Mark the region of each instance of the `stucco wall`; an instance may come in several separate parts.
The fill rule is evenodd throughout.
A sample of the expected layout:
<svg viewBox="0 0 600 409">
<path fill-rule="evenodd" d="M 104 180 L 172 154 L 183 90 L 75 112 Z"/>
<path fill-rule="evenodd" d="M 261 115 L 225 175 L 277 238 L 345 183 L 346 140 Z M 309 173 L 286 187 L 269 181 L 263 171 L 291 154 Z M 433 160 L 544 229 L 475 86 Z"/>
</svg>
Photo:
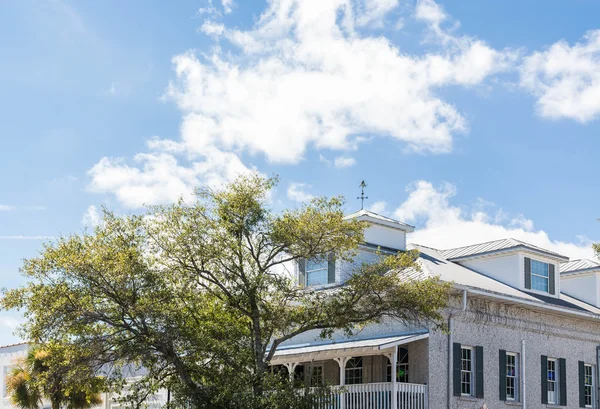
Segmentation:
<svg viewBox="0 0 600 409">
<path fill-rule="evenodd" d="M 596 323 L 535 312 L 516 307 L 469 299 L 467 312 L 454 309 L 452 340 L 466 345 L 483 347 L 484 365 L 484 399 L 459 398 L 451 396 L 451 408 L 461 409 L 474 408 L 482 408 L 484 402 L 488 409 L 515 407 L 499 400 L 498 362 L 500 349 L 520 353 L 522 340 L 525 340 L 525 373 L 522 379 L 526 384 L 526 407 L 530 409 L 549 407 L 541 404 L 541 367 L 540 363 L 541 355 L 566 359 L 567 383 L 567 407 L 577 409 L 579 400 L 578 360 L 594 365 L 596 354 L 596 346 L 600 344 L 600 325 Z M 447 369 L 448 349 L 448 335 L 440 332 L 432 332 L 429 341 L 429 392 L 430 408 L 446 408 L 448 373 Z"/>
<path fill-rule="evenodd" d="M 516 288 L 523 288 L 524 284 L 524 279 L 522 278 L 521 269 L 519 254 L 510 254 L 510 255 L 482 258 L 459 262 L 459 264 L 510 285 Z"/>
<path fill-rule="evenodd" d="M 563 291 L 567 294 L 576 297 L 593 305 L 600 306 L 600 299 L 599 295 L 600 289 L 598 281 L 598 273 L 593 272 L 593 273 L 574 275 L 561 276 L 561 286 Z"/>
</svg>

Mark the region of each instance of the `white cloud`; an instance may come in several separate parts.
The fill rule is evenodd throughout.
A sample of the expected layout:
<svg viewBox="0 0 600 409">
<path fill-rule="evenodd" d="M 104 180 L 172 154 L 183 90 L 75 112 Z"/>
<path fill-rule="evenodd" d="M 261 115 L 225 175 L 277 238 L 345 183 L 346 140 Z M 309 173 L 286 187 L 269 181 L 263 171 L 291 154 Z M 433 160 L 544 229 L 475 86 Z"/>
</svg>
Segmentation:
<svg viewBox="0 0 600 409">
<path fill-rule="evenodd" d="M 446 21 L 447 16 L 442 7 L 438 5 L 435 1 L 431 0 L 418 0 L 415 10 L 415 18 L 418 20 L 423 21 L 434 26 L 439 28 L 439 26 L 445 19 Z"/>
<path fill-rule="evenodd" d="M 199 30 L 205 34 L 212 36 L 218 36 L 222 35 L 226 27 L 222 24 L 216 23 L 210 20 L 206 20 L 200 28 L 201 29 Z"/>
<path fill-rule="evenodd" d="M 10 211 L 15 209 L 15 207 L 14 206 L 6 205 L 0 205 L 0 211 Z"/>
<path fill-rule="evenodd" d="M 225 12 L 227 14 L 231 13 L 234 4 L 233 0 L 221 0 L 222 5 Z"/>
<path fill-rule="evenodd" d="M 521 215 L 511 218 L 507 217 L 505 212 L 496 209 L 494 204 L 479 202 L 469 210 L 451 203 L 451 199 L 456 195 L 456 187 L 448 182 L 437 187 L 426 181 L 417 181 L 408 187 L 409 197 L 395 211 L 394 216 L 402 221 L 412 223 L 418 222 L 419 227 L 407 237 L 410 242 L 429 246 L 441 249 L 446 249 L 488 241 L 512 237 L 573 258 L 590 258 L 594 256 L 591 246 L 592 241 L 586 238 L 580 238 L 573 242 L 565 242 L 551 239 L 544 230 L 535 230 L 533 222 Z"/>
<path fill-rule="evenodd" d="M 54 237 L 52 236 L 34 236 L 14 235 L 3 235 L 5 236 L 0 236 L 0 240 L 41 240 L 54 239 Z"/>
<path fill-rule="evenodd" d="M 341 156 L 339 156 L 334 159 L 334 163 L 335 167 L 340 168 L 345 168 L 354 166 L 357 163 L 355 159 L 351 157 Z"/>
<path fill-rule="evenodd" d="M 251 172 L 235 154 L 214 149 L 204 151 L 205 155 L 201 160 L 193 162 L 188 166 L 180 165 L 175 155 L 162 152 L 145 153 L 136 155 L 134 159 L 138 167 L 128 165 L 122 158 L 114 159 L 106 157 L 102 158 L 88 173 L 91 179 L 88 189 L 98 193 L 113 193 L 122 204 L 128 207 L 137 208 L 147 205 L 175 202 L 178 198 L 191 199 L 195 188 L 201 185 L 207 185 L 213 187 L 218 187 L 229 181 L 234 180 L 239 174 Z"/>
<path fill-rule="evenodd" d="M 0 327 L 3 327 L 7 329 L 12 330 L 16 329 L 22 322 L 22 320 L 14 318 L 14 317 L 4 315 L 0 315 Z"/>
<path fill-rule="evenodd" d="M 598 118 L 600 111 L 600 30 L 594 30 L 586 33 L 581 41 L 571 46 L 564 40 L 556 42 L 546 50 L 537 52 L 525 58 L 520 68 L 521 86 L 533 93 L 537 98 L 537 106 L 538 112 L 541 116 L 551 118 L 569 118 L 582 122 L 586 122 Z"/>
<path fill-rule="evenodd" d="M 100 222 L 101 217 L 95 205 L 90 205 L 87 209 L 82 219 L 82 224 L 85 226 L 91 227 L 92 228 L 98 226 Z"/>
<path fill-rule="evenodd" d="M 378 214 L 384 215 L 386 212 L 387 206 L 387 202 L 383 201 L 377 201 L 373 203 L 367 208 L 371 211 Z"/>
<path fill-rule="evenodd" d="M 359 26 L 372 26 L 379 27 L 383 26 L 384 21 L 383 20 L 386 15 L 397 7 L 399 3 L 399 0 L 363 0 L 357 2 L 357 9 L 356 24 Z"/>
<path fill-rule="evenodd" d="M 301 202 L 307 202 L 314 198 L 314 196 L 306 192 L 305 193 L 305 189 L 312 187 L 308 184 L 302 183 L 298 183 L 292 182 L 289 186 L 287 190 L 287 195 L 289 199 L 294 201 Z"/>
</svg>

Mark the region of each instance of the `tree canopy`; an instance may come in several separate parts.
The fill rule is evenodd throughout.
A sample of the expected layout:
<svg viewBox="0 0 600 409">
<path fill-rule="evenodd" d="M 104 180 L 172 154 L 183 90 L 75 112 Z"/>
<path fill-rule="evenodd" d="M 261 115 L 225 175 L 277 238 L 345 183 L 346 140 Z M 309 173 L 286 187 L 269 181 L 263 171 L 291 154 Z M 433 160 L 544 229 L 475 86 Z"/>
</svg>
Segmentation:
<svg viewBox="0 0 600 409">
<path fill-rule="evenodd" d="M 111 375 L 116 382 L 131 365 L 143 367 L 146 374 L 138 384 L 139 398 L 160 388 L 170 387 L 174 396 L 192 403 L 197 408 L 239 407 L 242 399 L 245 407 L 276 407 L 272 395 L 262 393 L 272 380 L 268 370 L 269 362 L 281 343 L 307 331 L 319 330 L 324 338 L 337 330 L 350 332 L 362 326 L 388 319 L 409 323 L 441 324 L 440 310 L 446 305 L 448 286 L 433 278 L 409 279 L 405 274 L 407 270 L 418 270 L 415 252 L 406 252 L 385 256 L 370 264 L 355 262 L 344 284 L 322 291 L 297 285 L 294 266 L 299 260 L 335 258 L 349 262 L 355 261 L 359 246 L 364 242 L 365 222 L 344 217 L 342 197 L 317 198 L 297 208 L 276 212 L 268 201 L 277 179 L 250 174 L 218 190 L 199 189 L 196 202 L 150 207 L 145 214 L 120 216 L 105 210 L 102 223 L 92 231 L 62 237 L 45 245 L 38 257 L 25 260 L 21 271 L 29 281 L 25 286 L 6 292 L 2 300 L 3 309 L 22 309 L 27 320 L 21 329 L 22 337 L 41 343 L 50 341 L 74 345 L 80 350 L 92 351 L 96 368 L 113 367 Z"/>
</svg>

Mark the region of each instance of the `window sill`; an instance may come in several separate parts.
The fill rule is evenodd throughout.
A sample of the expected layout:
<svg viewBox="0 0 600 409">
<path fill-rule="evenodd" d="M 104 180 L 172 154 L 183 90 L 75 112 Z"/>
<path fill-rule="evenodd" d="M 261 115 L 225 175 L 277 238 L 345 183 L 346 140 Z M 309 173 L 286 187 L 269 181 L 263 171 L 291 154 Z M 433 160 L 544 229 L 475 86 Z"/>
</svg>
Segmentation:
<svg viewBox="0 0 600 409">
<path fill-rule="evenodd" d="M 522 402 L 518 401 L 504 401 L 505 405 L 509 406 L 518 407 L 522 407 Z"/>
<path fill-rule="evenodd" d="M 458 396 L 457 398 L 460 400 L 467 402 L 476 402 L 482 400 L 482 398 L 478 398 L 471 396 Z"/>
</svg>

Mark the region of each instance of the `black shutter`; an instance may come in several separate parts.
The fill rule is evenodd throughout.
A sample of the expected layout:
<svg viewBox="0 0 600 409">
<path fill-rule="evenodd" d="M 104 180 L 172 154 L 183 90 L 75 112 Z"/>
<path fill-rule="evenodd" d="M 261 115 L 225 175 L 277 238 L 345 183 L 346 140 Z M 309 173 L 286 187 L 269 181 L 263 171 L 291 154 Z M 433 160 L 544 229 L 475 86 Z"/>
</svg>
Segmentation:
<svg viewBox="0 0 600 409">
<path fill-rule="evenodd" d="M 453 396 L 461 396 L 461 367 L 462 349 L 460 343 L 454 343 L 453 346 Z"/>
<path fill-rule="evenodd" d="M 477 398 L 484 398 L 484 373 L 483 350 L 483 346 L 475 346 L 475 360 L 476 374 L 475 387 L 476 391 L 475 396 Z"/>
<path fill-rule="evenodd" d="M 541 358 L 541 404 L 548 404 L 548 383 L 547 385 L 548 377 L 548 360 L 547 356 L 542 355 Z"/>
<path fill-rule="evenodd" d="M 567 386 L 566 373 L 566 361 L 563 357 L 558 360 L 559 366 L 559 403 L 562 407 L 567 405 L 567 391 L 566 384 Z"/>
<path fill-rule="evenodd" d="M 330 283 L 328 284 L 335 283 L 335 258 L 333 253 L 329 253 L 328 258 L 328 281 L 326 282 Z"/>
<path fill-rule="evenodd" d="M 582 360 L 578 362 L 579 374 L 579 407 L 583 408 L 586 406 L 585 393 L 585 364 Z"/>
<path fill-rule="evenodd" d="M 299 260 L 298 258 L 298 266 L 299 270 L 298 283 L 301 287 L 306 285 L 306 261 L 304 258 L 300 258 Z"/>
<path fill-rule="evenodd" d="M 500 350 L 499 353 L 499 401 L 506 401 L 506 374 L 507 376 L 506 367 L 506 350 Z"/>
<path fill-rule="evenodd" d="M 531 289 L 531 259 L 526 257 L 525 257 L 524 261 L 525 281 L 525 288 L 527 289 Z"/>
<path fill-rule="evenodd" d="M 549 264 L 549 293 L 553 295 L 555 294 L 555 265 L 553 264 Z"/>
</svg>

